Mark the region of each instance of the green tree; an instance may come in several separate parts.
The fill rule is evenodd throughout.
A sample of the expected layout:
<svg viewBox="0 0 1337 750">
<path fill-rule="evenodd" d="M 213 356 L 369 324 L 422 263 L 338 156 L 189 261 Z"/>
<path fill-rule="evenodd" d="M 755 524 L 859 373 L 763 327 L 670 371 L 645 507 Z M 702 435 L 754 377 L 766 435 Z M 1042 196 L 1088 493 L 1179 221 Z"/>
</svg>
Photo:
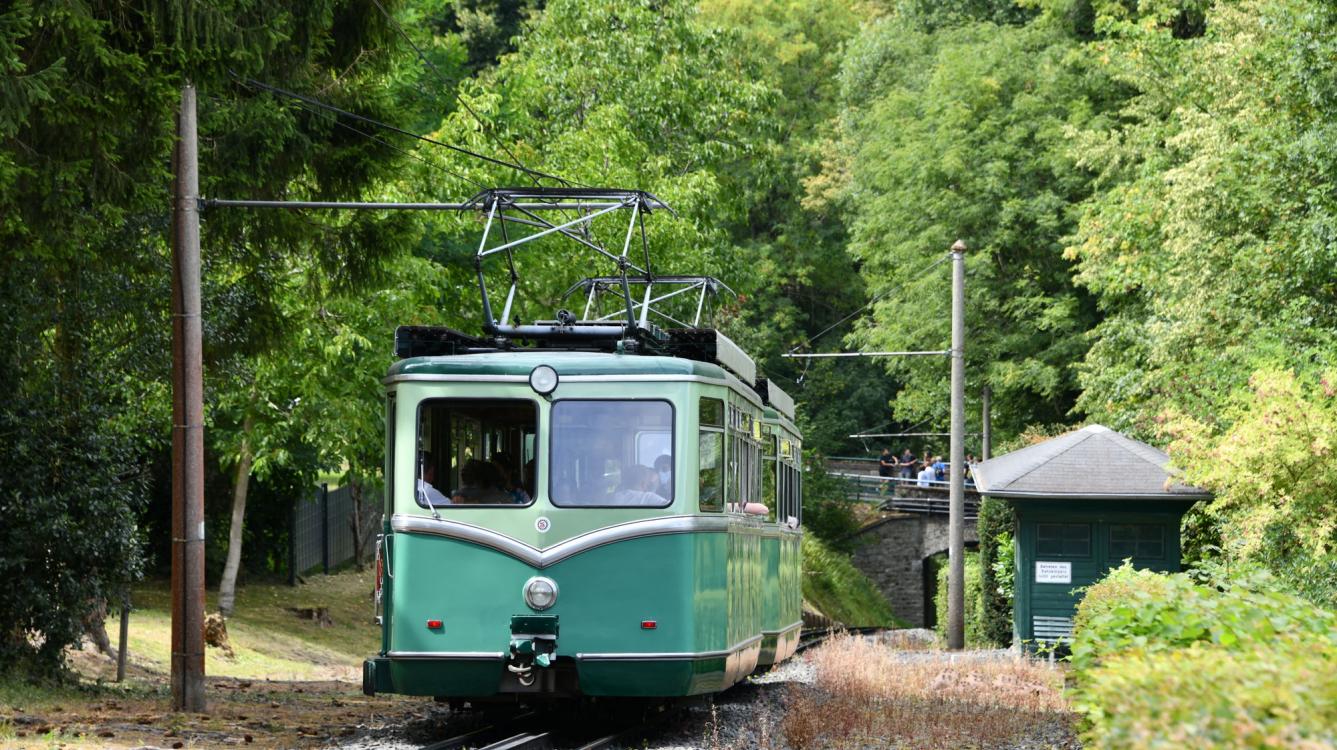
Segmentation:
<svg viewBox="0 0 1337 750">
<path fill-rule="evenodd" d="M 1255 372 L 1248 385 L 1220 407 L 1210 423 L 1182 414 L 1167 422 L 1172 459 L 1185 468 L 1185 479 L 1217 494 L 1205 512 L 1228 531 L 1222 542 L 1226 559 L 1261 563 L 1299 594 L 1328 608 L 1337 607 L 1337 506 L 1332 499 L 1337 492 L 1337 462 L 1332 459 L 1337 446 L 1337 371 L 1314 377 L 1274 369 Z"/>
<path fill-rule="evenodd" d="M 978 21 L 924 32 L 911 20 L 895 15 L 869 25 L 849 50 L 842 74 L 840 157 L 829 164 L 827 184 L 844 206 L 850 231 L 849 245 L 870 296 L 883 296 L 847 344 L 876 350 L 938 350 L 949 346 L 949 270 L 944 262 L 934 267 L 957 237 L 967 241 L 967 393 L 992 386 L 996 431 L 1014 435 L 1028 423 L 1065 420 L 1079 394 L 1071 366 L 1089 347 L 1085 333 L 1097 319 L 1093 300 L 1073 284 L 1071 263 L 1062 257 L 1062 238 L 1073 229 L 1071 206 L 1089 193 L 1090 180 L 1069 155 L 1066 132 L 1073 126 L 1103 122 L 1105 78 L 1072 56 L 1077 43 L 1057 25 L 1039 21 L 1018 27 Z M 888 371 L 903 384 L 893 406 L 902 421 L 947 424 L 948 367 L 940 357 L 886 359 Z"/>
<path fill-rule="evenodd" d="M 67 7 L 19 1 L 0 11 L 0 243 L 0 274 L 8 292 L 0 302 L 5 377 L 0 380 L 2 511 L 22 523 L 4 529 L 23 538 L 5 547 L 7 569 L 24 571 L 1 584 L 0 666 L 31 658 L 46 672 L 59 667 L 62 649 L 78 637 L 82 615 L 121 595 L 140 566 L 136 511 L 146 502 L 145 457 L 166 447 L 170 422 L 167 377 L 169 274 L 165 242 L 170 155 L 180 86 L 189 79 L 201 90 L 202 186 L 207 196 L 353 196 L 391 165 L 394 151 L 334 125 L 333 121 L 236 86 L 228 71 L 283 81 L 377 116 L 394 119 L 384 76 L 399 50 L 374 5 L 365 2 L 259 3 L 241 1 L 206 5 L 178 3 L 85 4 Z M 401 239 L 406 222 L 363 217 L 330 220 L 295 215 L 210 212 L 204 218 L 206 365 L 212 371 L 265 349 L 284 327 L 273 294 L 285 257 L 308 256 L 345 289 L 372 274 L 381 257 Z M 45 468 L 36 475 L 27 471 L 39 459 Z"/>
<path fill-rule="evenodd" d="M 1332 366 L 1337 322 L 1337 199 L 1328 188 L 1337 178 L 1337 80 L 1328 61 L 1337 49 L 1337 12 L 1327 3 L 1278 0 L 1213 4 L 1202 37 L 1182 40 L 1156 18 L 1104 20 L 1108 38 L 1092 46 L 1092 57 L 1135 94 L 1122 109 L 1117 127 L 1082 128 L 1072 149 L 1084 166 L 1097 171 L 1102 189 L 1081 205 L 1081 220 L 1066 253 L 1077 262 L 1078 281 L 1097 294 L 1107 317 L 1093 332 L 1095 343 L 1081 368 L 1081 408 L 1101 422 L 1147 435 L 1156 433 L 1159 414 L 1170 405 L 1200 419 L 1215 421 L 1222 405 L 1260 368 L 1278 366 L 1310 372 Z"/>
</svg>

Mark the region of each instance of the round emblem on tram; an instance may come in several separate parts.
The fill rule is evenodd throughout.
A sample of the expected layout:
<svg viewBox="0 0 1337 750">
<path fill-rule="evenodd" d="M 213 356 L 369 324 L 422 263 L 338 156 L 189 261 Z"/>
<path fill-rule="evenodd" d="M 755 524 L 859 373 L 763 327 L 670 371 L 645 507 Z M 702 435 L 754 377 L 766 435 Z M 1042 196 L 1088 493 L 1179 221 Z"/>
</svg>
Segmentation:
<svg viewBox="0 0 1337 750">
<path fill-rule="evenodd" d="M 549 530 L 551 525 L 550 520 L 546 517 L 540 517 L 535 520 L 535 527 L 538 532 L 543 533 Z"/>
</svg>

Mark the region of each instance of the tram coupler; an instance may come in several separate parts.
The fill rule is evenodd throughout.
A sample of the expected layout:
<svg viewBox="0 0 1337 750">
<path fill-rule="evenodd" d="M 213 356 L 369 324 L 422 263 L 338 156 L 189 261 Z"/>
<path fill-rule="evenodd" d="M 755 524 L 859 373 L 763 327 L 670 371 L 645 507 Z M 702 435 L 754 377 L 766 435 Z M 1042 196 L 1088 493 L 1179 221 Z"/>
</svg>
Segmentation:
<svg viewBox="0 0 1337 750">
<path fill-rule="evenodd" d="M 511 635 L 507 665 L 508 671 L 515 675 L 521 686 L 528 687 L 533 686 L 537 678 L 536 669 L 546 669 L 551 666 L 555 654 L 558 632 L 558 618 L 554 615 L 517 615 L 512 617 L 511 626 Z"/>
</svg>

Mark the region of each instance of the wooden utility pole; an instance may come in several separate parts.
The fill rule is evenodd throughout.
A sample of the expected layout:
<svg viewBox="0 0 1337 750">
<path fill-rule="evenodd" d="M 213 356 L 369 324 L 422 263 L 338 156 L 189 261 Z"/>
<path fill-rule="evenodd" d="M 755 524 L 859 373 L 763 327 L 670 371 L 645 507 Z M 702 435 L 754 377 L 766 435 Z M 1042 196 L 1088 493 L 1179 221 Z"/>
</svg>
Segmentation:
<svg viewBox="0 0 1337 750">
<path fill-rule="evenodd" d="M 967 248 L 963 241 L 957 240 L 951 248 L 952 268 L 952 303 L 951 320 L 952 334 L 951 357 L 950 433 L 949 537 L 948 621 L 947 626 L 948 648 L 952 650 L 964 649 L 964 641 L 964 254 Z"/>
<path fill-rule="evenodd" d="M 206 710 L 204 687 L 204 565 L 202 356 L 198 158 L 195 88 L 188 84 L 183 88 L 173 160 L 175 178 L 172 227 L 173 401 L 172 625 L 171 679 L 174 711 L 202 712 Z"/>
<path fill-rule="evenodd" d="M 982 389 L 982 441 L 981 460 L 989 460 L 991 457 L 991 388 L 986 384 Z"/>
</svg>

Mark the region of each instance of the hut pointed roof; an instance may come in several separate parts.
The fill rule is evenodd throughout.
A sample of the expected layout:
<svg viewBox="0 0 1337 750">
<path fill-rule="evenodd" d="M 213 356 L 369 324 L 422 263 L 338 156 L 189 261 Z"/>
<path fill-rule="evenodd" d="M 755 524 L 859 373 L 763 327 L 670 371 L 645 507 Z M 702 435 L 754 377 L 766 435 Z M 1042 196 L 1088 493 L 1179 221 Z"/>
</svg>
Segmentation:
<svg viewBox="0 0 1337 750">
<path fill-rule="evenodd" d="M 1100 425 L 1092 425 L 975 465 L 972 470 L 976 485 L 982 494 L 1000 497 L 1196 500 L 1212 496 L 1207 491 L 1181 483 L 1168 467 L 1170 457 L 1158 449 Z"/>
</svg>

